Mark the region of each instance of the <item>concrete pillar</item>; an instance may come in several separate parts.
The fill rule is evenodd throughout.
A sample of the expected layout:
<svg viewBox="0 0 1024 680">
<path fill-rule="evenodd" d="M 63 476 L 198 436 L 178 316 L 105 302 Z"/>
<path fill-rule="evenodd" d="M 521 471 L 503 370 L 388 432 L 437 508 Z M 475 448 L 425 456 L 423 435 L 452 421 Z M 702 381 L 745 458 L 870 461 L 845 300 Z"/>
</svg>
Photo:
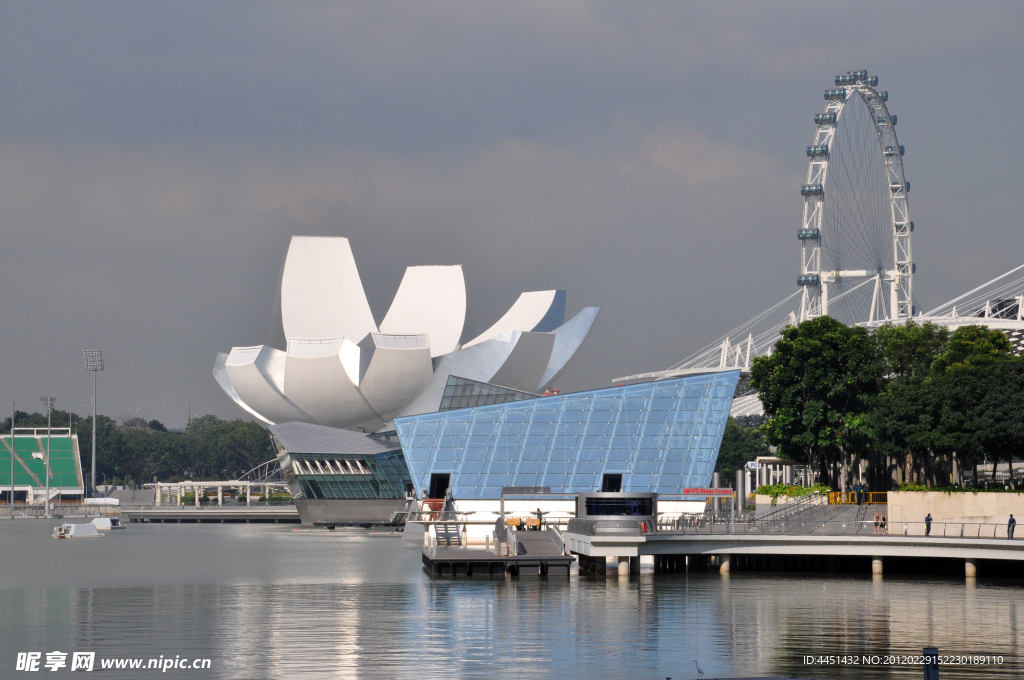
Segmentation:
<svg viewBox="0 0 1024 680">
<path fill-rule="evenodd" d="M 628 577 L 629 573 L 630 558 L 627 556 L 618 556 L 618 576 L 621 578 Z"/>
<path fill-rule="evenodd" d="M 155 503 L 158 507 L 162 505 L 162 485 L 158 484 L 156 486 L 156 496 Z"/>
<path fill-rule="evenodd" d="M 202 487 L 193 486 L 194 500 L 194 505 L 199 508 L 200 502 L 199 498 L 200 496 L 200 491 Z"/>
<path fill-rule="evenodd" d="M 218 506 L 222 506 L 223 504 L 223 486 L 219 484 L 217 488 L 218 492 Z"/>
<path fill-rule="evenodd" d="M 629 557 L 629 574 L 639 574 L 640 570 L 641 560 L 639 556 L 634 557 Z"/>
<path fill-rule="evenodd" d="M 965 577 L 971 579 L 976 578 L 977 574 L 977 567 L 976 560 L 972 558 L 965 559 Z"/>
<path fill-rule="evenodd" d="M 719 555 L 719 562 L 720 566 L 719 568 L 720 574 L 727 575 L 731 572 L 731 562 L 732 560 L 731 555 Z"/>
<path fill-rule="evenodd" d="M 247 506 L 251 505 L 251 483 L 246 483 L 247 502 Z"/>
<path fill-rule="evenodd" d="M 883 561 L 881 557 L 872 557 L 872 575 L 883 575 Z"/>
<path fill-rule="evenodd" d="M 713 510 L 717 515 L 721 510 L 721 500 L 719 496 L 715 495 L 713 498 Z M 720 486 L 720 472 L 713 472 L 712 487 L 716 489 Z"/>
</svg>

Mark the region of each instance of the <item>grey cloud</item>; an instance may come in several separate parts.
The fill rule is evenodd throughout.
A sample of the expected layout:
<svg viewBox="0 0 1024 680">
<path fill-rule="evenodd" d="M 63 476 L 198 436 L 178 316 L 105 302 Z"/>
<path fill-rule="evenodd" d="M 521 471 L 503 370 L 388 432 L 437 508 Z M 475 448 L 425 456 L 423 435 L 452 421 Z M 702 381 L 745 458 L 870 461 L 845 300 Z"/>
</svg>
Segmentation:
<svg viewBox="0 0 1024 680">
<path fill-rule="evenodd" d="M 813 115 L 834 73 L 859 66 L 880 73 L 900 119 L 900 141 L 906 144 L 921 302 L 932 305 L 1019 261 L 1020 251 L 985 244 L 1019 242 L 1021 137 L 1003 123 L 1022 101 L 1013 79 L 1021 64 L 1021 9 L 1012 3 L 975 7 L 918 3 L 784 4 L 365 4 L 10 3 L 0 8 L 1 101 L 0 162 L 0 339 L 8 360 L 0 369 L 0 392 L 33 408 L 41 391 L 87 393 L 79 350 L 94 344 L 108 353 L 99 407 L 110 414 L 132 407 L 171 423 L 196 395 L 202 410 L 239 417 L 208 376 L 215 351 L 268 340 L 274 286 L 291 233 L 350 236 L 374 311 L 381 318 L 407 265 L 464 263 L 478 327 L 495 320 L 521 290 L 566 286 L 571 310 L 598 304 L 604 309 L 589 343 L 562 381 L 570 389 L 604 384 L 615 375 L 667 366 L 791 292 L 795 275 L 799 195 Z"/>
</svg>

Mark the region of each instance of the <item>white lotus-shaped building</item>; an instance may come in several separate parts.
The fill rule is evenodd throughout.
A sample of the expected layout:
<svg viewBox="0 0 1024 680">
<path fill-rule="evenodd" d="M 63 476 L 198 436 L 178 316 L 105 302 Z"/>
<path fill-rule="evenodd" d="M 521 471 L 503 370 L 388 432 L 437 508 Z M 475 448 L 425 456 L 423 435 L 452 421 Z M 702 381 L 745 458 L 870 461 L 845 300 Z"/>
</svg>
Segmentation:
<svg viewBox="0 0 1024 680">
<path fill-rule="evenodd" d="M 347 238 L 295 236 L 291 241 L 282 274 L 274 314 L 273 344 L 233 348 L 229 354 L 218 353 L 213 373 L 219 385 L 239 406 L 266 424 L 297 421 L 368 432 L 391 430 L 393 417 L 439 411 L 444 397 L 468 386 L 483 394 L 541 393 L 560 376 L 594 324 L 599 308 L 587 307 L 566 323 L 564 290 L 524 292 L 502 318 L 477 337 L 462 343 L 467 303 L 465 282 L 461 265 L 408 267 L 390 308 L 378 328 L 371 312 Z"/>
</svg>

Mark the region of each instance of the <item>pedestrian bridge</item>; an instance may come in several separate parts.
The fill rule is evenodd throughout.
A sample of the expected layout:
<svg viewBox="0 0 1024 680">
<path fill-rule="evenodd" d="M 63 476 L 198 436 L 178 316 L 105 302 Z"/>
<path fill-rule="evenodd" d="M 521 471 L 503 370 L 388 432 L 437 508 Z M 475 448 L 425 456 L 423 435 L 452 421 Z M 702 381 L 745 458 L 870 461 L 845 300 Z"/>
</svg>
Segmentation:
<svg viewBox="0 0 1024 680">
<path fill-rule="evenodd" d="M 735 522 L 723 517 L 717 522 L 704 519 L 689 523 L 660 523 L 655 527 L 624 518 L 600 521 L 572 520 L 564 536 L 565 550 L 586 559 L 616 557 L 622 562 L 648 555 L 655 556 L 656 569 L 680 569 L 689 562 L 677 559 L 693 556 L 704 559 L 699 564 L 715 565 L 726 574 L 734 567 L 751 564 L 751 557 L 771 557 L 826 558 L 803 563 L 810 567 L 828 565 L 827 558 L 849 558 L 870 559 L 872 572 L 881 575 L 883 559 L 908 558 L 963 560 L 965 575 L 975 576 L 979 561 L 1024 562 L 1024 540 L 1009 540 L 1006 525 L 933 522 L 930 528 L 923 523 L 909 522 L 895 524 L 887 528 L 891 533 L 882 534 L 872 521 L 807 522 L 803 521 Z M 790 560 L 776 563 L 793 564 Z"/>
</svg>

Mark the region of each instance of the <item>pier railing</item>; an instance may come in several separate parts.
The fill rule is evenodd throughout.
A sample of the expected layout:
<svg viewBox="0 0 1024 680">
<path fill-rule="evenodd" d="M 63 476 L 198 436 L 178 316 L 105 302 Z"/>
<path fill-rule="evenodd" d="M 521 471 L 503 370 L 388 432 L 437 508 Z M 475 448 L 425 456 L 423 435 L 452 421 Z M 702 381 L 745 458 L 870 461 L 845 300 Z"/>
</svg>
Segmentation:
<svg viewBox="0 0 1024 680">
<path fill-rule="evenodd" d="M 722 514 L 714 515 L 708 514 L 659 519 L 656 533 L 666 535 L 798 535 L 844 536 L 887 536 L 965 539 L 1008 539 L 1008 526 L 1000 523 L 952 522 L 933 521 L 930 525 L 925 522 L 895 522 L 883 527 L 872 520 L 823 520 L 800 518 L 773 520 L 732 518 Z M 574 519 L 569 522 L 568 532 L 583 535 L 640 535 L 644 533 L 639 520 L 596 520 Z"/>
<path fill-rule="evenodd" d="M 694 521 L 682 522 L 676 530 L 659 528 L 659 532 L 687 535 L 812 535 L 835 536 L 891 536 L 968 539 L 1007 539 L 1008 529 L 1006 524 L 932 521 L 930 528 L 926 522 L 895 522 L 883 527 L 870 520 L 855 521 L 847 520 L 833 520 L 821 521 L 798 519 L 771 521 L 706 521 L 702 518 Z"/>
</svg>

